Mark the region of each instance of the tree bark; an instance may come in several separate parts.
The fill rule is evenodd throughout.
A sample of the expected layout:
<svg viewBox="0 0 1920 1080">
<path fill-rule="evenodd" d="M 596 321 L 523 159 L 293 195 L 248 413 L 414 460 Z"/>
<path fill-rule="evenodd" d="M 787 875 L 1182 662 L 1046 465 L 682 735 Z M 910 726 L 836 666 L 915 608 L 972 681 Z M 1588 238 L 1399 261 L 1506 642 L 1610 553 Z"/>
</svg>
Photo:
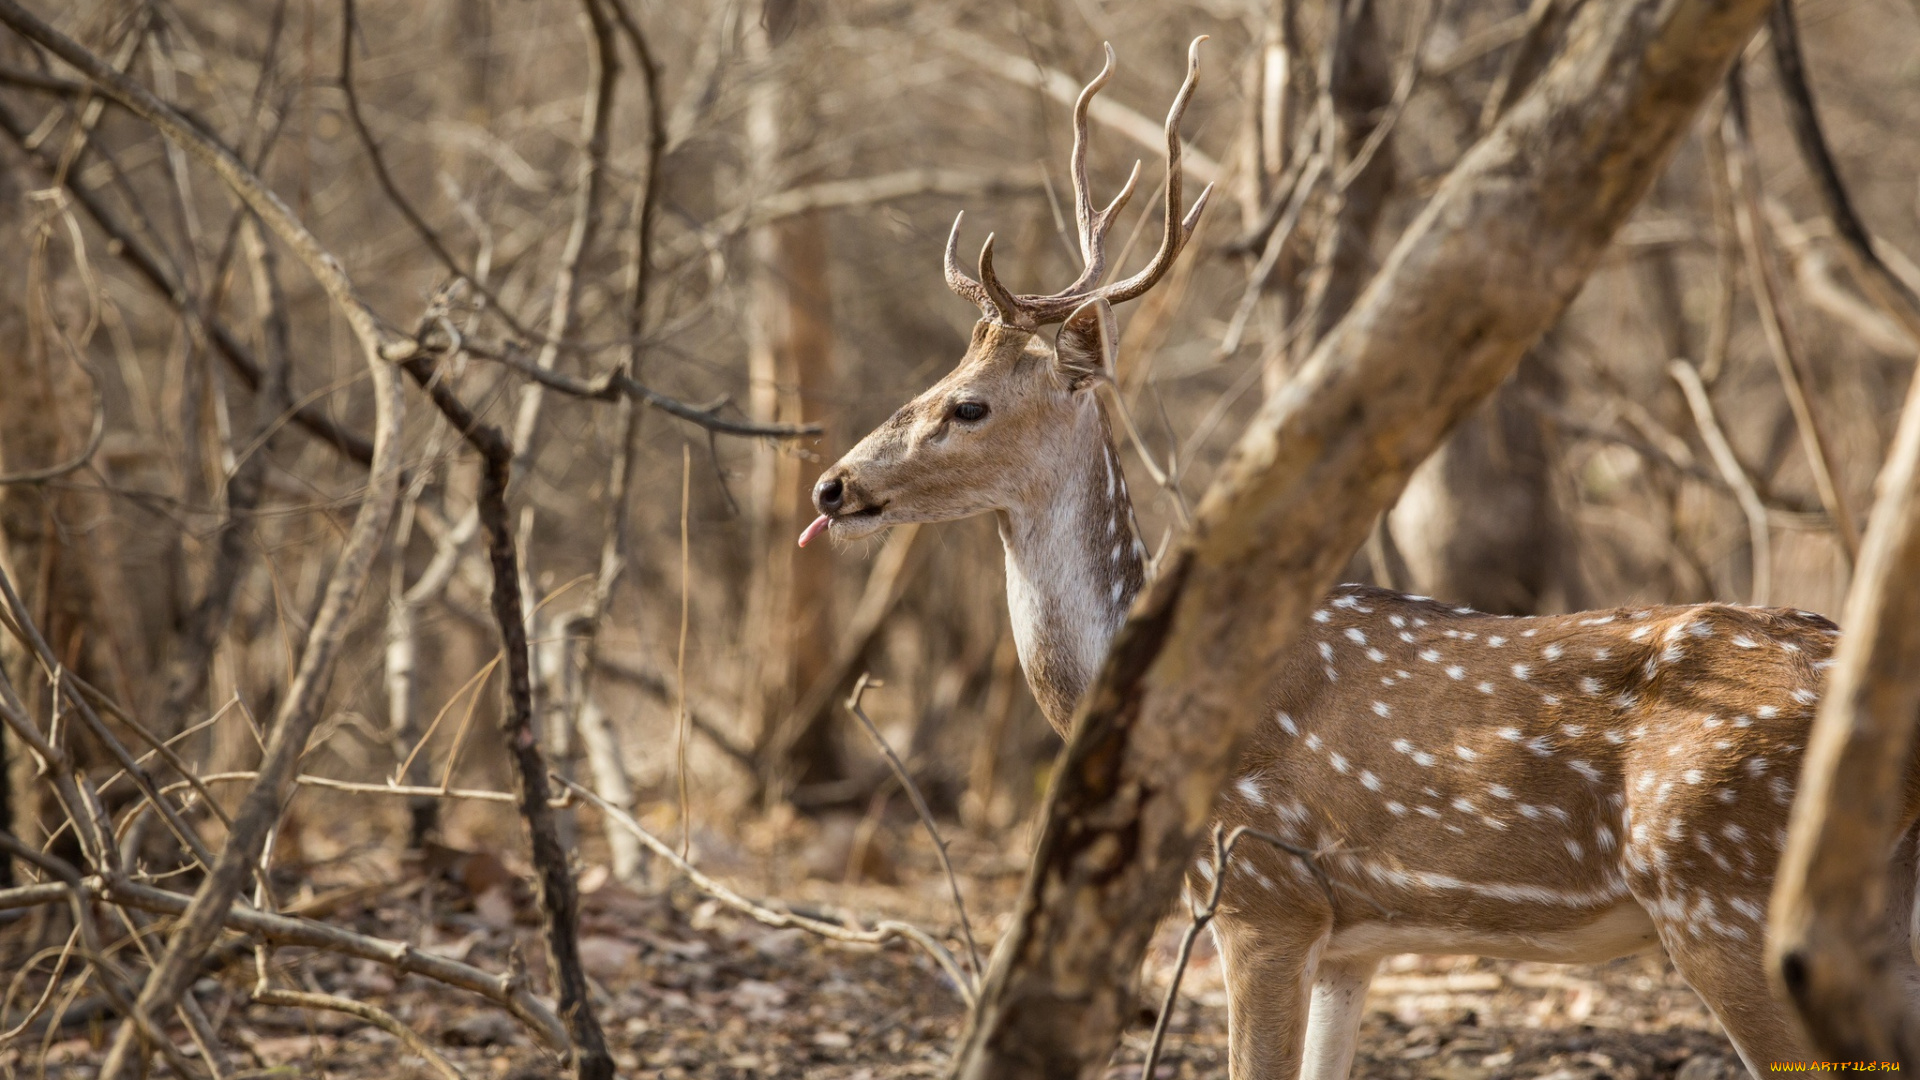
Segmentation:
<svg viewBox="0 0 1920 1080">
<path fill-rule="evenodd" d="M 1305 322 L 1293 347 L 1296 366 L 1309 356 L 1321 338 L 1346 315 L 1371 274 L 1372 236 L 1396 182 L 1390 133 L 1345 187 L 1332 183 L 1303 300 Z M 1348 0 L 1329 9 L 1333 19 L 1324 61 L 1323 143 L 1333 177 L 1342 177 L 1361 154 L 1376 126 L 1384 120 L 1393 95 L 1392 76 L 1374 0 Z"/>
<path fill-rule="evenodd" d="M 752 485 L 755 520 L 755 575 L 748 607 L 748 663 L 758 668 L 748 714 L 757 716 L 755 740 L 764 797 L 781 800 L 798 784 L 833 780 L 844 774 L 829 727 L 812 723 L 792 732 L 786 718 L 808 697 L 811 677 L 828 669 L 833 659 L 833 559 L 828 546 L 800 549 L 793 542 L 810 513 L 810 487 L 818 466 L 789 448 L 763 442 L 756 447 Z M 817 208 L 759 226 L 752 232 L 752 309 L 749 349 L 751 415 L 757 420 L 798 422 L 828 392 L 832 371 L 832 329 L 827 220 Z M 805 39 L 804 14 L 793 4 L 768 1 L 763 17 L 749 31 L 749 55 L 763 70 L 748 108 L 746 134 L 756 169 L 755 186 L 764 193 L 789 182 L 779 164 L 791 156 L 798 133 L 812 128 L 808 95 L 778 58 Z"/>
<path fill-rule="evenodd" d="M 1893 932 L 1907 912 L 1889 912 L 1889 875 L 1882 870 L 1913 818 L 1912 746 L 1915 722 L 1920 716 L 1920 378 L 1911 383 L 1902 421 L 1879 481 L 1879 493 L 1845 609 L 1847 632 L 1836 653 L 1831 681 L 1815 721 L 1773 896 L 1768 937 L 1772 974 L 1826 1058 L 1902 1062 L 1909 1068 L 1920 1064 L 1920 1018 L 1911 1013 L 1902 973 L 1910 962 L 1898 953 L 1906 935 Z"/>
<path fill-rule="evenodd" d="M 1263 717 L 1266 683 L 1309 609 L 1422 458 L 1513 369 L 1526 349 L 1559 318 L 1766 10 L 1766 0 L 1591 0 L 1570 28 L 1568 50 L 1464 159 L 1402 239 L 1373 283 L 1290 384 L 1263 405 L 1197 512 L 1195 528 L 1136 606 L 1081 708 L 1051 791 L 1049 813 L 1012 929 L 1000 942 L 954 1073 L 966 1079 L 1100 1075 L 1133 1001 L 1132 989 L 1148 937 L 1199 846 L 1242 737 Z"/>
</svg>

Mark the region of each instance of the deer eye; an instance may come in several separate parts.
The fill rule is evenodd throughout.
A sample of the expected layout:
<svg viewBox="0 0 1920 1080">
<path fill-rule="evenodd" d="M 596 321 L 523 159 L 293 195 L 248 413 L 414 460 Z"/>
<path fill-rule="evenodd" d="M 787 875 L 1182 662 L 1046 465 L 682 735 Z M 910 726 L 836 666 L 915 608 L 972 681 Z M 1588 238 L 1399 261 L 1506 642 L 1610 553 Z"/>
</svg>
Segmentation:
<svg viewBox="0 0 1920 1080">
<path fill-rule="evenodd" d="M 986 417 L 989 410 L 986 404 L 976 401 L 963 401 L 954 405 L 951 415 L 957 420 L 967 423 L 978 422 Z"/>
</svg>

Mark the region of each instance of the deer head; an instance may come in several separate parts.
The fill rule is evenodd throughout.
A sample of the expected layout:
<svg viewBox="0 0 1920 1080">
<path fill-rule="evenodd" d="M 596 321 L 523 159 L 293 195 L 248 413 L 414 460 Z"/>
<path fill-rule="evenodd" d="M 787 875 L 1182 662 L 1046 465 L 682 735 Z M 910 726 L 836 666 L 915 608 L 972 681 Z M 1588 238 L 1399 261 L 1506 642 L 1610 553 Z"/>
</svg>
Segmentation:
<svg viewBox="0 0 1920 1080">
<path fill-rule="evenodd" d="M 1114 72 L 1114 51 L 1107 45 L 1105 65 L 1076 100 L 1071 168 L 1078 239 L 1085 266 L 1078 279 L 1059 292 L 1043 295 L 1014 295 L 1001 285 L 993 267 L 993 237 L 989 234 L 979 254 L 977 280 L 962 271 L 956 254 L 963 215 L 956 218 L 944 255 L 948 285 L 983 312 L 965 354 L 951 373 L 896 412 L 823 475 L 812 492 L 820 516 L 800 536 L 802 546 L 825 531 L 840 539 L 857 539 L 894 524 L 951 520 L 989 511 L 1007 512 L 1049 498 L 1065 455 L 1088 453 L 1107 430 L 1093 392 L 1098 381 L 1111 375 L 1116 342 L 1112 306 L 1143 294 L 1162 277 L 1190 238 L 1211 191 L 1211 185 L 1182 218 L 1179 123 L 1197 82 L 1201 37 L 1190 45 L 1187 75 L 1166 119 L 1167 173 L 1163 236 L 1152 262 L 1131 277 L 1104 285 L 1107 233 L 1132 194 L 1139 172 L 1138 162 L 1122 190 L 1103 210 L 1093 208 L 1086 173 L 1087 112 L 1092 99 Z M 1040 329 L 1061 323 L 1051 341 Z"/>
</svg>

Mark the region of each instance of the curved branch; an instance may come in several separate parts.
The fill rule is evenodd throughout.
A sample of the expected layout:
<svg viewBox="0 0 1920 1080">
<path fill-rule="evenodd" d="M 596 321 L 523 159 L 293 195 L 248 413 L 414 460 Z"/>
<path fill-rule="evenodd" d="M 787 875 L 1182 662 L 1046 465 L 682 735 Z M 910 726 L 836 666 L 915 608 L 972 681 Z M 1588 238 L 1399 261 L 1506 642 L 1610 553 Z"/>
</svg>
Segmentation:
<svg viewBox="0 0 1920 1080">
<path fill-rule="evenodd" d="M 92 404 L 91 408 L 92 418 L 90 433 L 86 445 L 69 460 L 52 466 L 9 473 L 0 473 L 0 486 L 44 483 L 67 475 L 86 467 L 92 460 L 104 440 L 105 428 L 105 404 L 103 388 L 97 372 L 76 354 L 74 358 L 77 364 L 87 375 L 91 389 Z"/>
<path fill-rule="evenodd" d="M 1821 125 L 1807 78 L 1797 25 L 1788 0 L 1776 0 L 1769 21 L 1772 48 L 1790 128 L 1824 210 L 1862 287 L 1916 340 L 1920 342 L 1920 299 L 1878 256 L 1872 240 L 1842 180 Z"/>
</svg>

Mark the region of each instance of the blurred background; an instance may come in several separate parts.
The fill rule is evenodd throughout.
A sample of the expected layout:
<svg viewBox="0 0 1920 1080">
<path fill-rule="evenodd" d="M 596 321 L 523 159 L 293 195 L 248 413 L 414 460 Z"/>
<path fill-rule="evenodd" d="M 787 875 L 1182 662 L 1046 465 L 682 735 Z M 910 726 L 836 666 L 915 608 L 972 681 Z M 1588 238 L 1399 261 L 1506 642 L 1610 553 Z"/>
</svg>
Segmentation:
<svg viewBox="0 0 1920 1080">
<path fill-rule="evenodd" d="M 1201 83 L 1183 124 L 1187 200 L 1211 182 L 1216 195 L 1177 270 L 1121 313 L 1120 391 L 1169 487 L 1123 451 L 1149 548 L 1162 548 L 1251 413 L 1344 311 L 1456 161 L 1552 57 L 1576 0 L 1019 0 L 1009 3 L 836 0 L 366 0 L 349 8 L 319 0 L 78 0 L 35 7 L 234 147 L 336 255 L 375 311 L 406 332 L 435 317 L 587 381 L 621 365 L 654 391 L 725 419 L 822 425 L 817 438 L 743 438 L 653 409 L 540 391 L 508 366 L 464 355 L 441 377 L 517 442 L 514 489 L 544 740 L 558 763 L 669 837 L 690 825 L 696 851 L 809 850 L 803 876 L 884 883 L 894 872 L 874 834 L 911 830 L 905 799 L 841 702 L 860 673 L 882 681 L 865 704 L 944 822 L 1016 874 L 1058 743 L 1031 700 L 1008 635 L 1000 545 L 987 518 L 905 531 L 850 547 L 794 547 L 817 473 L 961 356 L 977 311 L 943 287 L 940 253 L 956 212 L 967 211 L 963 251 L 995 231 L 1001 275 L 1018 291 L 1053 291 L 1077 274 L 1066 171 L 1072 98 L 1112 42 L 1120 61 L 1090 124 L 1092 189 L 1104 201 L 1142 159 L 1141 188 L 1113 237 L 1130 273 L 1157 241 L 1165 116 L 1193 37 L 1204 34 Z M 363 365 L 336 309 L 209 173 L 17 38 L 0 42 L 0 479 L 0 515 L 4 563 L 64 663 L 142 716 L 212 776 L 250 769 L 366 478 L 350 444 L 371 425 Z M 1737 78 L 1684 144 L 1568 315 L 1415 481 L 1354 562 L 1352 576 L 1505 613 L 1716 599 L 1838 611 L 1917 344 L 1852 277 L 1794 137 L 1764 33 Z M 403 508 L 350 636 L 305 773 L 339 780 L 499 790 L 507 784 L 485 556 L 472 523 L 478 459 L 413 393 Z M 1894 273 L 1919 291 L 1920 9 L 1909 0 L 1805 0 L 1794 8 L 1819 117 L 1848 191 Z M 319 790 L 305 786 L 274 852 L 287 865 L 389 868 L 409 849 L 517 851 L 521 829 L 508 804 Z M 657 870 L 587 810 L 567 815 L 585 861 L 637 882 Z M 58 813 L 11 742 L 7 799 L 15 832 L 37 844 Z M 27 661 L 7 638 L 0 656 L 24 688 Z M 1696 372 L 1703 394 L 1690 404 L 1673 360 Z"/>
</svg>

